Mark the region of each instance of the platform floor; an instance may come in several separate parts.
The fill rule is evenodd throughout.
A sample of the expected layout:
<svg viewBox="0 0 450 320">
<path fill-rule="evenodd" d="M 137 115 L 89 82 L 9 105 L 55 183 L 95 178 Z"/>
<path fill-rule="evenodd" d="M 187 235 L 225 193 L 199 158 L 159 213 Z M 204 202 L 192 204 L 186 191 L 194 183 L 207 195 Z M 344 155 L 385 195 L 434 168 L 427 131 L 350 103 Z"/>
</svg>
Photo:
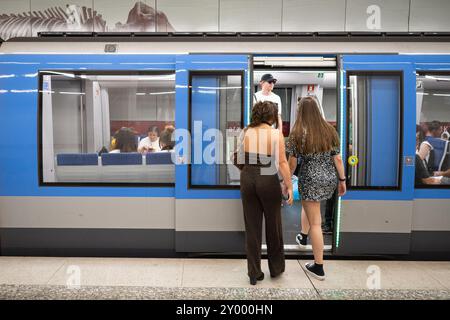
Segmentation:
<svg viewBox="0 0 450 320">
<path fill-rule="evenodd" d="M 0 299 L 450 299 L 450 262 L 374 261 L 327 260 L 325 266 L 327 279 L 321 282 L 307 276 L 300 265 L 306 261 L 292 259 L 286 260 L 286 272 L 279 278 L 271 279 L 268 272 L 267 261 L 263 259 L 263 270 L 267 277 L 256 286 L 251 286 L 246 275 L 246 259 L 181 259 L 125 258 L 67 258 L 33 257 L 0 257 Z M 371 275 L 373 269 L 380 275 L 379 288 L 369 289 L 368 284 L 374 286 L 378 283 Z"/>
</svg>

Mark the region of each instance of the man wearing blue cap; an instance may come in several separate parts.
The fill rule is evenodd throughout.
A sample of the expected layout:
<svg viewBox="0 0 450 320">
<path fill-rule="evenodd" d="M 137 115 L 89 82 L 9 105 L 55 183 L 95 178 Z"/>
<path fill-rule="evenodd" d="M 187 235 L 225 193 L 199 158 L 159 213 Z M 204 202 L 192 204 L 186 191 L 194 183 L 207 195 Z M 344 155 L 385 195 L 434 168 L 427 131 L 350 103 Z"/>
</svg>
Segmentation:
<svg viewBox="0 0 450 320">
<path fill-rule="evenodd" d="M 281 110 L 282 112 L 281 98 L 277 95 L 272 92 L 275 84 L 278 81 L 270 74 L 264 74 L 261 78 L 260 82 L 261 90 L 254 94 L 254 103 L 261 101 L 261 102 L 268 101 L 275 103 L 278 107 L 278 129 L 282 131 L 282 125 Z"/>
</svg>

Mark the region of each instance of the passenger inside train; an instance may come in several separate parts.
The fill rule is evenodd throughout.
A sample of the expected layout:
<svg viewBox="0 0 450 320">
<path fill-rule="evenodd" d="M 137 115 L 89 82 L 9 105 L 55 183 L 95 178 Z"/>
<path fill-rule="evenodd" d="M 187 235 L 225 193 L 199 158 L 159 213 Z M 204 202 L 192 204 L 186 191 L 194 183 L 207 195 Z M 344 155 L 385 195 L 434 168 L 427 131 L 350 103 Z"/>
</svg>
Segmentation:
<svg viewBox="0 0 450 320">
<path fill-rule="evenodd" d="M 136 137 L 136 133 L 130 128 L 123 127 L 117 131 L 114 135 L 111 142 L 110 153 L 119 153 L 136 152 L 137 150 Z"/>
<path fill-rule="evenodd" d="M 160 134 L 158 126 L 152 126 L 148 128 L 147 137 L 144 138 L 139 141 L 138 152 L 143 153 L 159 151 L 161 150 L 159 140 L 159 134 Z"/>
<path fill-rule="evenodd" d="M 175 142 L 173 138 L 173 134 L 175 130 L 176 129 L 172 126 L 165 126 L 167 127 L 163 130 L 159 139 L 160 151 L 173 151 L 175 144 Z"/>
</svg>

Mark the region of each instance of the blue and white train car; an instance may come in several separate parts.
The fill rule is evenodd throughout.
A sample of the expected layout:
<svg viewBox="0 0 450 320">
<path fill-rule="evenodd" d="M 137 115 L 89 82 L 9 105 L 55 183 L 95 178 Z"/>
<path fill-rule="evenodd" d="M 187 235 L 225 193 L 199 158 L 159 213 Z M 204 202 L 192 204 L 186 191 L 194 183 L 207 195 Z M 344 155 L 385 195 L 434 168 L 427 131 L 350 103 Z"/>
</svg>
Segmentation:
<svg viewBox="0 0 450 320">
<path fill-rule="evenodd" d="M 270 72 L 278 76 L 278 86 L 283 93 L 285 136 L 295 119 L 295 99 L 311 91 L 321 96 L 324 113 L 340 132 L 342 158 L 358 157 L 357 165 L 347 164 L 348 193 L 332 205 L 334 231 L 327 241 L 328 255 L 350 256 L 383 255 L 448 259 L 450 255 L 450 188 L 442 174 L 448 167 L 445 149 L 441 155 L 442 160 L 430 175 L 439 175 L 429 184 L 417 177 L 416 150 L 416 131 L 436 120 L 443 130 L 450 127 L 450 44 L 443 42 L 361 42 L 229 41 L 199 42 L 195 41 L 109 42 L 76 40 L 68 42 L 42 38 L 37 40 L 7 41 L 0 48 L 0 246 L 2 255 L 46 255 L 153 256 L 192 253 L 244 253 L 244 227 L 239 188 L 239 174 L 232 165 L 223 161 L 232 151 L 239 130 L 249 122 L 251 99 L 261 73 Z M 111 152 L 119 131 L 125 127 L 133 131 L 136 145 L 146 137 L 148 128 L 157 127 L 160 132 L 176 127 L 176 152 Z M 300 202 L 293 208 L 283 208 L 286 249 L 298 253 L 294 238 L 299 226 Z M 105 44 L 116 46 L 117 52 L 105 53 Z M 208 153 L 212 162 L 201 157 Z M 190 136 L 180 134 L 184 129 Z"/>
</svg>

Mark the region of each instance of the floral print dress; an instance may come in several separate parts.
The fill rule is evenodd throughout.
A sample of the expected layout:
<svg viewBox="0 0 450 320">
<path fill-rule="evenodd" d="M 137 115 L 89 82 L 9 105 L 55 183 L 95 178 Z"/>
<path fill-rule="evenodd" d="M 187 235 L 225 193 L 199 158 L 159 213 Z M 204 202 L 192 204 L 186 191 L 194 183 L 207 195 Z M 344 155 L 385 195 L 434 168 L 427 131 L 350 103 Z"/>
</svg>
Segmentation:
<svg viewBox="0 0 450 320">
<path fill-rule="evenodd" d="M 335 148 L 329 151 L 320 153 L 304 154 L 297 147 L 291 136 L 286 145 L 286 151 L 288 155 L 297 158 L 301 157 L 302 160 L 298 179 L 299 190 L 302 200 L 311 201 L 321 201 L 330 199 L 333 195 L 338 185 L 338 178 L 336 169 L 333 160 L 333 156 L 339 154 L 339 149 Z"/>
</svg>

